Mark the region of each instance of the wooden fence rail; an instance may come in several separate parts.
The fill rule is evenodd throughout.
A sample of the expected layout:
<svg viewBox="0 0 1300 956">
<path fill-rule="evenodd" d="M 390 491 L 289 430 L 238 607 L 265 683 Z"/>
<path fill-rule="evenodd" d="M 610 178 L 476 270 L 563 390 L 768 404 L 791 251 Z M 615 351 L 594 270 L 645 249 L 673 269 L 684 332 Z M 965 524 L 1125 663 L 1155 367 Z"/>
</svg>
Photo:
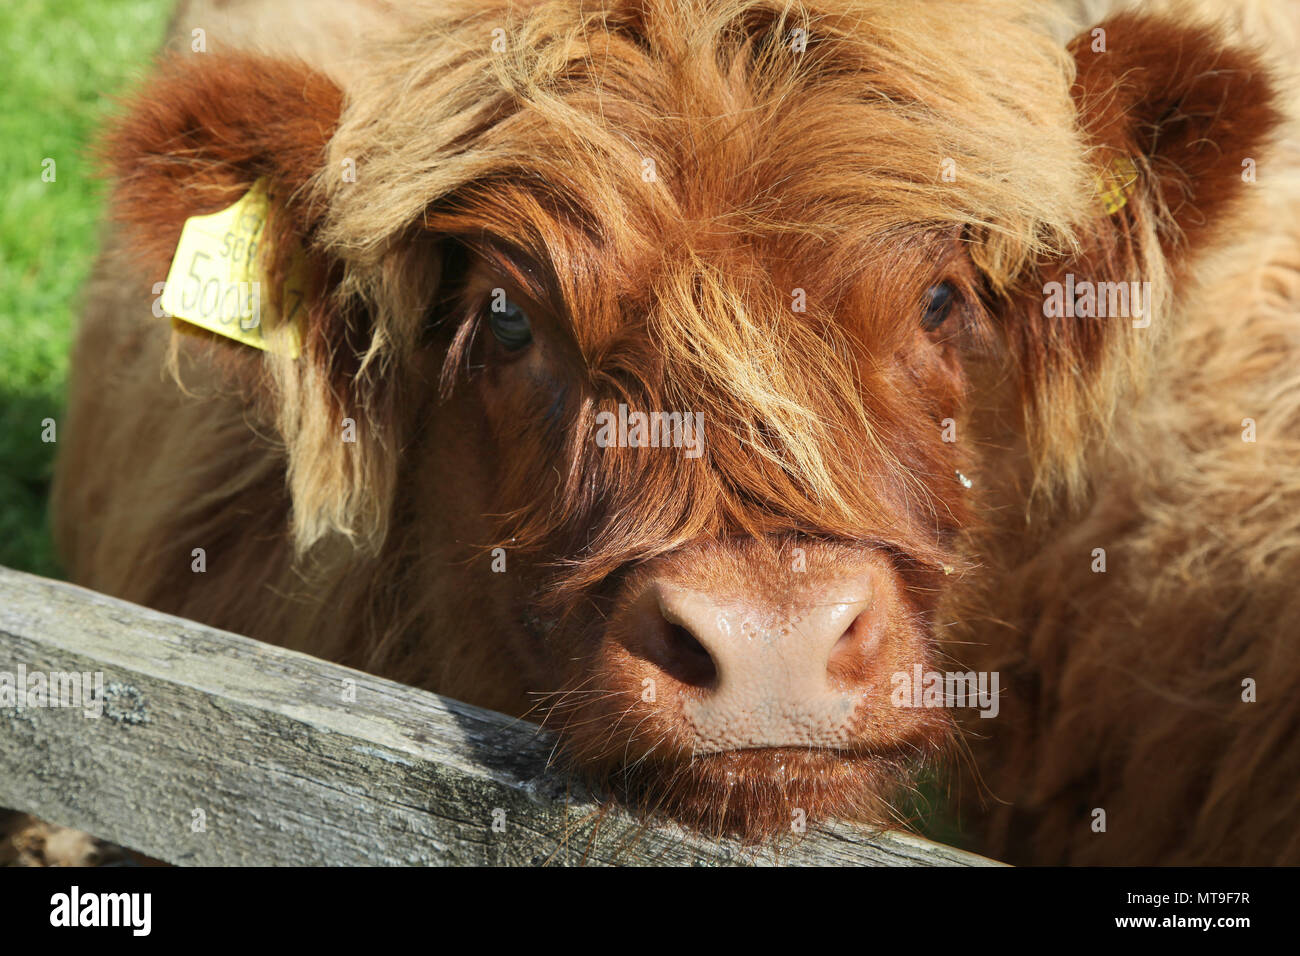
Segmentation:
<svg viewBox="0 0 1300 956">
<path fill-rule="evenodd" d="M 532 724 L 62 583 L 0 568 L 0 806 L 31 813 L 172 863 L 189 865 L 668 864 L 982 865 L 991 861 L 906 834 L 873 834 L 841 823 L 817 829 L 789 845 L 756 849 L 704 838 L 673 826 L 646 826 L 618 809 L 603 807 L 569 778 L 547 765 L 555 738 Z M 78 706 L 32 706 L 3 694 L 21 675 L 55 673 L 103 674 L 102 715 Z"/>
</svg>

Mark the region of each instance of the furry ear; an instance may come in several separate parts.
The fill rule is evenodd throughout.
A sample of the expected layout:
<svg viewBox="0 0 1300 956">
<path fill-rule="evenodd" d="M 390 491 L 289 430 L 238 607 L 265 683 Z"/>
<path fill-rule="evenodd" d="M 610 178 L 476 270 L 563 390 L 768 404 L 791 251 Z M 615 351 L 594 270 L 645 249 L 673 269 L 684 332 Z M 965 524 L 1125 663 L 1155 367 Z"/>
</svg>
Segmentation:
<svg viewBox="0 0 1300 956">
<path fill-rule="evenodd" d="M 1093 151 L 1098 175 L 1108 189 L 1120 188 L 1120 180 L 1137 178 L 1127 187 L 1139 195 L 1133 214 L 1153 214 L 1163 252 L 1175 268 L 1183 267 L 1188 253 L 1201 248 L 1247 190 L 1253 163 L 1283 119 L 1277 104 L 1277 92 L 1260 55 L 1230 46 L 1211 27 L 1180 24 L 1168 19 L 1129 13 L 1110 18 L 1076 39 L 1069 48 L 1077 67 L 1074 94 L 1081 126 Z M 1136 168 L 1129 176 L 1123 173 L 1123 159 L 1130 159 Z"/>
<path fill-rule="evenodd" d="M 309 242 L 316 217 L 305 187 L 324 161 L 324 152 L 342 110 L 342 93 L 329 79 L 307 67 L 242 54 L 194 58 L 169 57 L 128 105 L 128 112 L 108 135 L 102 149 L 113 184 L 113 216 L 128 229 L 133 257 L 151 273 L 166 272 L 187 218 L 216 212 L 232 204 L 260 178 L 269 179 L 278 232 L 285 241 Z"/>
<path fill-rule="evenodd" d="M 1143 377 L 1152 346 L 1168 327 L 1169 311 L 1198 254 L 1223 241 L 1233 214 L 1248 199 L 1248 170 L 1282 121 L 1273 85 L 1259 56 L 1228 45 L 1214 29 L 1130 12 L 1115 17 L 1080 35 L 1069 47 L 1077 69 L 1072 92 L 1082 138 L 1095 179 L 1090 216 L 1076 227 L 1077 249 L 1061 259 L 1038 264 L 1011 305 L 1006 334 L 1024 398 L 1026 430 L 1040 491 L 1064 490 L 1069 497 L 1083 490 L 1082 460 L 1087 447 L 1107 433 L 1119 402 Z"/>
<path fill-rule="evenodd" d="M 312 183 L 322 173 L 327 149 L 343 108 L 343 94 L 331 80 L 307 66 L 240 54 L 164 60 L 104 144 L 104 156 L 114 184 L 111 213 L 123 227 L 127 253 L 153 282 L 166 277 L 186 219 L 227 209 L 261 179 L 267 183 L 271 212 L 263 243 L 264 300 L 278 307 L 291 257 L 298 255 L 306 297 L 305 315 L 299 327 L 303 350 L 297 359 L 263 352 L 213 335 L 203 359 L 239 370 L 238 380 L 263 394 L 286 447 L 295 539 L 302 550 L 334 530 L 365 544 L 375 544 L 383 537 L 395 471 L 385 411 L 395 400 L 371 361 L 376 337 L 371 311 L 360 295 L 344 292 L 346 265 L 318 240 L 324 210 Z"/>
</svg>

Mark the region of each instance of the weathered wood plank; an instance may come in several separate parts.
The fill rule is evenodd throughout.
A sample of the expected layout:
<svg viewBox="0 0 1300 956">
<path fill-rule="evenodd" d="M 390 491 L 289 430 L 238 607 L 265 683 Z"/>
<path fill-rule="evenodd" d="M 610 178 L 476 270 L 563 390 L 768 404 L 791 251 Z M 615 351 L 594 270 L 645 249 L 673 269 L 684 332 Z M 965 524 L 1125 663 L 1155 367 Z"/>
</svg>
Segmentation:
<svg viewBox="0 0 1300 956">
<path fill-rule="evenodd" d="M 980 865 L 988 860 L 904 834 L 870 834 L 843 824 L 812 832 L 790 847 L 756 849 L 706 839 L 673 826 L 644 826 L 618 809 L 602 808 L 573 781 L 546 766 L 555 741 L 549 733 L 525 722 L 61 583 L 0 568 L 0 672 L 103 672 L 104 714 L 87 718 L 80 708 L 0 707 L 0 803 L 178 864 L 671 864 Z"/>
</svg>

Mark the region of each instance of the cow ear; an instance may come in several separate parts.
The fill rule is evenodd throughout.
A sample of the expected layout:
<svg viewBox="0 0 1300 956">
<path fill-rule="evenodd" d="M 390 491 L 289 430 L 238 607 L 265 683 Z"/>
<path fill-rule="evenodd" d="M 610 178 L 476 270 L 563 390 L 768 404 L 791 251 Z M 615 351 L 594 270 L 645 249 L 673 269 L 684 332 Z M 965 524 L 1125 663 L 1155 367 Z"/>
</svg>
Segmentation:
<svg viewBox="0 0 1300 956">
<path fill-rule="evenodd" d="M 162 61 L 105 140 L 102 150 L 114 186 L 112 213 L 125 229 L 132 259 L 151 273 L 166 272 L 187 218 L 226 209 L 264 178 L 270 190 L 277 234 L 270 239 L 309 244 L 315 218 L 307 185 L 323 164 L 324 152 L 341 113 L 342 93 L 332 81 L 306 66 L 245 55 L 212 55 L 194 58 L 171 57 Z"/>
<path fill-rule="evenodd" d="M 1072 92 L 1081 139 L 1093 180 L 1074 248 L 1064 256 L 1037 264 L 1013 302 L 1006 332 L 1024 406 L 1026 438 L 1035 466 L 1035 491 L 1074 498 L 1085 489 L 1083 462 L 1090 448 L 1106 436 L 1119 406 L 1146 374 L 1153 346 L 1167 330 L 1180 293 L 1203 251 L 1231 240 L 1253 195 L 1255 166 L 1282 121 L 1273 84 L 1259 55 L 1228 45 L 1215 29 L 1142 14 L 1122 14 L 1080 34 L 1069 47 L 1077 69 Z M 1076 296 L 1092 293 L 1123 306 L 1121 292 L 1130 300 L 1119 312 L 1075 309 Z"/>
<path fill-rule="evenodd" d="M 1073 94 L 1086 145 L 1090 148 L 1099 189 L 1099 211 L 1121 228 L 1143 215 L 1152 218 L 1165 257 L 1176 270 L 1185 267 L 1190 254 L 1204 248 L 1253 184 L 1256 162 L 1283 118 L 1278 105 L 1278 94 L 1260 54 L 1228 45 L 1215 28 L 1135 13 L 1114 16 L 1076 38 L 1070 48 L 1077 70 Z M 1121 213 L 1133 201 L 1126 217 Z"/>
<path fill-rule="evenodd" d="M 344 294 L 346 266 L 318 240 L 325 212 L 314 182 L 324 174 L 326 151 L 341 114 L 344 95 L 330 79 L 307 66 L 248 55 L 221 55 L 165 59 L 126 109 L 101 149 L 113 187 L 110 212 L 120 228 L 118 251 L 141 277 L 141 310 L 149 309 L 155 284 L 167 277 L 187 220 L 227 210 L 257 186 L 266 190 L 269 212 L 261 239 L 262 299 L 273 316 L 288 311 L 282 295 L 290 279 L 306 299 L 295 323 L 302 347 L 295 358 L 206 334 L 177 336 L 173 344 L 197 360 L 232 370 L 240 386 L 265 390 L 263 406 L 277 426 L 286 450 L 295 539 L 302 549 L 335 530 L 368 543 L 382 538 L 395 467 L 382 452 L 392 444 L 383 433 L 385 398 L 366 361 L 375 339 L 368 310 L 360 296 Z"/>
</svg>

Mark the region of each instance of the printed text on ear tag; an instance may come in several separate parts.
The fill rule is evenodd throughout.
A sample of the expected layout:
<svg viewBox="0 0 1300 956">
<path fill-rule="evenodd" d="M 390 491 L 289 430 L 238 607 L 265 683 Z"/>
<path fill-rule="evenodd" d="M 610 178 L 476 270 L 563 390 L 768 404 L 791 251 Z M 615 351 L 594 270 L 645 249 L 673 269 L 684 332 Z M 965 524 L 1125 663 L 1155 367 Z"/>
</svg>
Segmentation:
<svg viewBox="0 0 1300 956">
<path fill-rule="evenodd" d="M 274 319 L 267 325 L 271 296 L 264 282 L 263 263 L 269 250 L 265 248 L 266 226 L 270 207 L 264 180 L 259 180 L 238 202 L 216 213 L 189 218 L 185 223 L 160 302 L 163 310 L 177 319 L 251 346 L 296 358 L 301 350 L 298 321 L 305 305 L 303 283 L 296 262 L 284 284 L 285 322 Z"/>
</svg>

